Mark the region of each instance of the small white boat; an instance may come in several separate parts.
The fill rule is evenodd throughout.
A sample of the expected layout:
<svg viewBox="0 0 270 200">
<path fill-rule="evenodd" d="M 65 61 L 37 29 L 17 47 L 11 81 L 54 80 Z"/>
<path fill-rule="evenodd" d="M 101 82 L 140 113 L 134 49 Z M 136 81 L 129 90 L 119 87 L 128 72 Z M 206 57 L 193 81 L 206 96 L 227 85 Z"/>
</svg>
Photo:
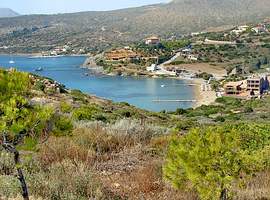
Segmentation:
<svg viewBox="0 0 270 200">
<path fill-rule="evenodd" d="M 15 61 L 11 60 L 10 59 L 9 64 L 15 64 Z"/>
<path fill-rule="evenodd" d="M 162 88 L 166 87 L 164 86 L 166 85 L 161 85 Z"/>
<path fill-rule="evenodd" d="M 43 68 L 41 67 L 39 67 L 34 70 L 35 71 L 43 71 Z"/>
</svg>

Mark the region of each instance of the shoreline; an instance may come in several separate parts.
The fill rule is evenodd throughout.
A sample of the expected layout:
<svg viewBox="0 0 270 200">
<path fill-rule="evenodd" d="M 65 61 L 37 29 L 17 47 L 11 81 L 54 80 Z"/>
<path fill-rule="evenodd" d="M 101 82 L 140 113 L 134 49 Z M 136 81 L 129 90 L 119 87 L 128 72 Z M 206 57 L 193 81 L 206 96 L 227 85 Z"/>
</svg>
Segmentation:
<svg viewBox="0 0 270 200">
<path fill-rule="evenodd" d="M 193 91 L 194 97 L 196 101 L 196 103 L 191 107 L 193 108 L 197 108 L 203 105 L 210 105 L 215 102 L 216 98 L 217 100 L 216 92 L 211 90 L 209 91 L 203 91 L 201 87 L 202 87 L 202 83 L 203 84 L 206 82 L 202 79 L 195 79 L 192 81 L 195 85 L 196 84 Z"/>
<path fill-rule="evenodd" d="M 209 105 L 215 102 L 216 98 L 216 92 L 214 91 L 202 91 L 201 87 L 205 82 L 205 80 L 198 78 L 188 79 L 178 77 L 166 76 L 160 76 L 153 74 L 149 75 L 139 75 L 133 76 L 131 77 L 152 78 L 154 79 L 159 78 L 165 78 L 182 80 L 188 83 L 195 84 L 194 87 L 192 87 L 193 99 L 197 101 L 190 107 L 195 108 L 199 107 L 203 105 Z M 91 69 L 92 68 L 93 70 L 93 67 L 88 66 L 90 65 L 85 65 L 86 62 L 90 60 L 93 61 L 93 56 L 92 58 L 86 55 L 62 55 L 65 56 L 82 56 L 86 57 L 85 61 L 82 65 L 83 68 Z M 37 56 L 37 54 L 11 54 L 14 56 Z M 111 76 L 118 76 L 115 74 L 108 74 L 104 73 L 104 75 Z M 0 52 L 0 55 L 5 56 L 11 56 L 8 54 L 1 54 Z M 39 58 L 43 58 L 41 57 L 36 57 Z"/>
<path fill-rule="evenodd" d="M 44 58 L 42 57 L 46 58 L 50 56 L 42 56 L 42 54 L 36 53 L 31 53 L 33 54 L 29 53 L 30 54 L 18 53 L 11 54 L 5 53 L 0 53 L 0 56 L 27 56 L 31 57 Z M 73 57 L 87 57 L 90 55 L 82 54 L 70 54 L 66 55 L 59 55 L 60 58 L 60 56 L 64 57 L 62 56 Z"/>
</svg>

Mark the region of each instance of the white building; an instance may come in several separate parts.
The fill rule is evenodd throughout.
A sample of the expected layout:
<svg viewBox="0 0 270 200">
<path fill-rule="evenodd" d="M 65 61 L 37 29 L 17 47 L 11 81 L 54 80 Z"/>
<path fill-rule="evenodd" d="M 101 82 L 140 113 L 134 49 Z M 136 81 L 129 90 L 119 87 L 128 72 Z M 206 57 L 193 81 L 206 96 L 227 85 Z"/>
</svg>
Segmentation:
<svg viewBox="0 0 270 200">
<path fill-rule="evenodd" d="M 147 71 L 152 72 L 159 70 L 158 69 L 157 65 L 155 64 L 150 65 L 152 66 L 147 67 Z"/>
<path fill-rule="evenodd" d="M 268 30 L 265 25 L 258 25 L 258 26 L 251 29 L 252 31 L 258 34 L 259 33 L 263 33 L 268 32 Z"/>
<path fill-rule="evenodd" d="M 148 37 L 150 38 L 146 38 L 145 43 L 147 45 L 156 45 L 160 43 L 160 39 L 157 37 Z"/>
<path fill-rule="evenodd" d="M 191 54 L 186 57 L 190 60 L 197 61 L 198 59 L 198 57 L 194 55 Z"/>
<path fill-rule="evenodd" d="M 237 35 L 238 35 L 246 31 L 248 31 L 246 30 L 250 27 L 246 25 L 242 25 L 244 26 L 239 26 L 235 29 L 230 32 L 233 33 Z"/>
</svg>

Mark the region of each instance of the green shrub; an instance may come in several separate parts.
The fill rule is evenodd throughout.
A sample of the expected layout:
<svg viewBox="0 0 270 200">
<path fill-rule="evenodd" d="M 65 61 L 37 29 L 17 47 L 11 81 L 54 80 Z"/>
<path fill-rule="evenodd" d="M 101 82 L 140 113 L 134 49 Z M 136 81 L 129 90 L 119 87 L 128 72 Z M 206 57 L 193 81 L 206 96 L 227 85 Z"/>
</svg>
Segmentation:
<svg viewBox="0 0 270 200">
<path fill-rule="evenodd" d="M 22 145 L 20 145 L 18 149 L 20 150 L 29 151 L 35 151 L 37 150 L 36 146 L 37 148 L 38 140 L 36 138 L 28 137 L 26 137 Z"/>
<path fill-rule="evenodd" d="M 56 117 L 54 130 L 53 131 L 55 136 L 65 136 L 70 135 L 73 129 L 73 124 L 70 118 L 66 116 L 61 116 L 63 115 Z"/>
<path fill-rule="evenodd" d="M 223 105 L 229 106 L 233 108 L 242 106 L 241 100 L 231 97 L 219 97 L 221 98 L 217 98 L 216 101 L 218 103 L 225 104 Z"/>
<path fill-rule="evenodd" d="M 222 112 L 224 109 L 224 107 L 222 106 L 210 105 L 206 106 L 208 105 L 203 105 L 193 110 L 187 110 L 186 116 L 187 115 L 189 117 L 201 116 L 205 116 L 209 117 L 208 116 Z"/>
<path fill-rule="evenodd" d="M 252 113 L 253 112 L 253 108 L 251 107 L 245 107 L 244 110 L 245 113 Z"/>
<path fill-rule="evenodd" d="M 87 100 L 85 95 L 79 90 L 71 90 L 71 93 L 70 93 L 75 101 L 80 101 L 86 103 L 87 103 Z"/>
<path fill-rule="evenodd" d="M 187 112 L 187 110 L 181 108 L 177 108 L 175 112 L 175 114 L 180 115 L 186 114 Z"/>
<path fill-rule="evenodd" d="M 191 119 L 186 119 L 188 120 L 182 120 L 178 122 L 177 123 L 175 129 L 178 131 L 184 130 L 188 130 L 197 126 L 198 125 L 196 121 Z"/>
<path fill-rule="evenodd" d="M 72 115 L 75 120 L 80 120 L 78 121 L 84 120 L 88 120 L 92 121 L 100 119 L 100 118 L 105 119 L 104 115 L 103 117 L 102 109 L 98 106 L 93 104 L 94 105 L 83 106 L 74 110 Z M 102 114 L 102 118 L 101 116 Z"/>
<path fill-rule="evenodd" d="M 60 106 L 61 112 L 66 113 L 70 113 L 71 112 L 73 108 L 72 105 L 66 102 L 61 102 Z"/>
<path fill-rule="evenodd" d="M 209 74 L 205 72 L 198 74 L 198 78 L 201 78 L 205 80 L 208 80 L 212 77 L 214 76 L 211 74 Z"/>
<path fill-rule="evenodd" d="M 268 169 L 270 165 L 270 160 L 269 156 L 270 150 L 270 124 L 237 124 L 233 125 L 229 124 L 224 126 L 216 126 L 192 129 L 188 134 L 180 137 L 175 136 L 171 141 L 167 156 L 166 163 L 163 170 L 165 178 L 177 188 L 195 189 L 202 200 L 222 199 L 226 199 L 231 195 L 230 190 L 233 184 L 238 183 L 243 183 L 240 177 L 247 176 L 254 176 L 258 172 Z"/>
<path fill-rule="evenodd" d="M 133 114 L 132 112 L 126 109 L 119 109 L 115 112 L 122 117 L 126 118 L 130 118 Z"/>
<path fill-rule="evenodd" d="M 227 120 L 222 116 L 218 116 L 215 118 L 215 122 L 225 122 Z"/>
<path fill-rule="evenodd" d="M 46 87 L 45 84 L 41 81 L 37 81 L 35 84 L 35 89 L 41 91 L 45 92 L 44 91 Z"/>
</svg>

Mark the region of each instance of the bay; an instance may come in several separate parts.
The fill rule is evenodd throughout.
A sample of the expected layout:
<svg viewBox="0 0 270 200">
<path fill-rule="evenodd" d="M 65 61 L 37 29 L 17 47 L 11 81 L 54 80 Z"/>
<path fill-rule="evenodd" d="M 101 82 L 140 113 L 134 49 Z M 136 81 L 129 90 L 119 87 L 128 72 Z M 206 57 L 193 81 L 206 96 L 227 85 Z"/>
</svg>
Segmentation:
<svg viewBox="0 0 270 200">
<path fill-rule="evenodd" d="M 124 77 L 116 76 L 103 76 L 95 75 L 85 76 L 85 73 L 89 73 L 89 69 L 82 69 L 81 66 L 85 60 L 85 56 L 68 56 L 52 58 L 31 58 L 27 56 L 6 56 L 2 55 L 0 58 L 0 67 L 9 68 L 13 67 L 19 70 L 34 73 L 43 76 L 51 78 L 63 84 L 68 88 L 73 89 L 78 89 L 91 95 L 95 95 L 103 98 L 110 99 L 116 102 L 125 102 L 143 109 L 154 111 L 163 111 L 161 110 L 173 111 L 179 108 L 187 108 L 192 107 L 193 103 L 191 102 L 153 102 L 153 100 L 187 100 L 194 99 L 194 88 L 186 83 L 186 81 L 182 80 L 163 78 Z M 43 71 L 35 71 L 38 67 L 43 67 Z M 13 60 L 15 63 L 10 64 L 9 60 Z"/>
</svg>

